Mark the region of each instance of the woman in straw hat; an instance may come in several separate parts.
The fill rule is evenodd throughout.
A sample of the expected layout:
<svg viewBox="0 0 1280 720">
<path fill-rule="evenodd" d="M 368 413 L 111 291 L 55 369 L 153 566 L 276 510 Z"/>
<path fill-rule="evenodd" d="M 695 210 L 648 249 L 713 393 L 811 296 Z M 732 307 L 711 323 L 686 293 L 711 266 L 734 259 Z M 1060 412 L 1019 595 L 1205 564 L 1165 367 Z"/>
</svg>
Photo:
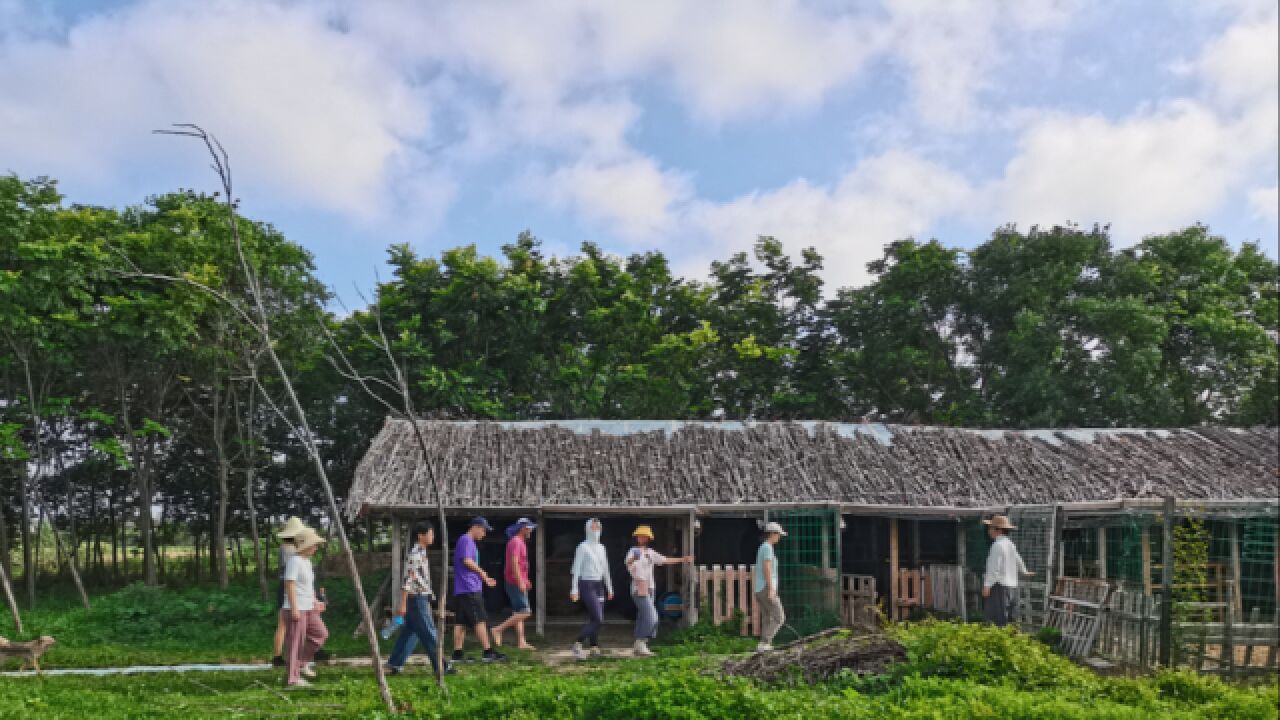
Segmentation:
<svg viewBox="0 0 1280 720">
<path fill-rule="evenodd" d="M 637 656 L 650 656 L 654 653 L 647 647 L 647 641 L 656 637 L 658 624 L 658 617 L 655 604 L 655 589 L 654 570 L 656 566 L 674 563 L 693 563 L 693 556 L 669 558 L 652 549 L 650 545 L 655 535 L 649 525 L 640 525 L 632 532 L 636 545 L 629 550 L 625 561 L 632 578 L 630 589 L 631 595 L 637 609 L 637 615 L 634 638 L 633 654 Z"/>
<path fill-rule="evenodd" d="M 316 676 L 311 661 L 329 635 L 321 617 L 326 605 L 317 599 L 314 588 L 314 573 L 310 558 L 325 540 L 310 528 L 302 528 L 293 538 L 298 552 L 287 562 L 284 576 L 285 584 L 285 603 L 281 614 L 286 623 L 286 636 L 285 643 L 287 670 L 286 684 L 291 687 L 309 685 L 307 679 Z"/>
<path fill-rule="evenodd" d="M 299 517 L 294 516 L 289 518 L 285 526 L 277 535 L 280 540 L 279 555 L 279 573 L 275 607 L 278 615 L 278 622 L 274 637 L 272 665 L 279 667 L 285 666 L 285 661 L 283 657 L 283 647 L 285 639 L 286 625 L 283 615 L 278 611 L 284 607 L 284 572 L 288 561 L 296 552 L 294 539 L 298 532 L 305 527 Z"/>
<path fill-rule="evenodd" d="M 1017 615 L 1019 576 L 1030 576 L 1034 574 L 1026 569 L 1024 562 L 1009 536 L 1009 532 L 1016 528 L 1005 515 L 996 515 L 984 522 L 993 541 L 989 551 L 983 580 L 984 618 L 989 622 L 1002 627 L 1013 621 Z"/>
</svg>

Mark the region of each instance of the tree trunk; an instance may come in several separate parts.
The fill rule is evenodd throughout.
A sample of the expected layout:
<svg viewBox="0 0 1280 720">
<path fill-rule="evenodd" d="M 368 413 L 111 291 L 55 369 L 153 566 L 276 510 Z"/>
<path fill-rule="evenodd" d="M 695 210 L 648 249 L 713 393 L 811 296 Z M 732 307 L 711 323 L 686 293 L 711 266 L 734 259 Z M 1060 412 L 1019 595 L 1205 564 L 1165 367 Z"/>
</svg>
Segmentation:
<svg viewBox="0 0 1280 720">
<path fill-rule="evenodd" d="M 267 576 L 268 571 L 259 534 L 253 494 L 254 476 L 252 456 L 245 470 L 245 490 L 252 544 L 260 589 L 261 598 L 263 602 L 269 601 L 269 588 Z"/>
<path fill-rule="evenodd" d="M 223 393 L 219 390 L 214 392 L 212 407 L 211 432 L 217 466 L 217 487 L 218 493 L 216 514 L 213 520 L 211 543 L 211 571 L 216 576 L 219 589 L 226 589 L 229 583 L 227 567 L 226 526 L 228 511 L 230 463 L 226 451 L 224 433 L 226 429 L 226 423 Z"/>
<path fill-rule="evenodd" d="M 153 529 L 152 506 L 152 500 L 154 496 L 150 480 L 150 473 L 149 468 L 139 470 L 139 497 L 138 501 L 139 519 L 138 526 L 143 548 L 143 569 L 144 583 L 149 586 L 154 586 L 158 585 Z"/>
<path fill-rule="evenodd" d="M 120 580 L 120 576 L 118 558 L 118 550 L 117 529 L 118 525 L 117 516 L 116 492 L 112 491 L 109 496 L 108 501 L 109 505 L 108 507 L 111 555 L 111 572 L 113 580 L 118 583 Z"/>
<path fill-rule="evenodd" d="M 22 539 L 23 549 L 23 561 L 24 579 L 27 591 L 29 608 L 34 608 L 36 601 L 36 585 L 34 572 L 36 559 L 32 546 L 31 529 L 32 512 L 30 500 L 30 491 L 27 466 L 23 463 L 19 478 L 20 492 L 22 499 L 20 535 Z"/>
<path fill-rule="evenodd" d="M 42 502 L 41 515 L 48 518 L 48 525 L 55 539 L 55 546 L 59 556 L 65 556 L 67 566 L 81 599 L 82 604 L 85 609 L 90 609 L 90 603 L 79 573 L 74 551 L 70 550 L 63 552 L 61 539 L 54 524 L 53 513 Z"/>
<path fill-rule="evenodd" d="M 16 634 L 21 635 L 23 631 L 19 609 L 14 598 L 10 578 L 11 561 L 8 543 L 8 531 L 3 508 L 0 508 L 0 542 L 4 543 L 0 551 L 0 583 L 13 619 Z"/>
<path fill-rule="evenodd" d="M 8 571 L 8 562 L 0 564 L 0 582 L 3 586 L 3 590 L 14 624 L 16 635 L 22 635 L 24 632 L 19 609 L 13 594 Z"/>
</svg>

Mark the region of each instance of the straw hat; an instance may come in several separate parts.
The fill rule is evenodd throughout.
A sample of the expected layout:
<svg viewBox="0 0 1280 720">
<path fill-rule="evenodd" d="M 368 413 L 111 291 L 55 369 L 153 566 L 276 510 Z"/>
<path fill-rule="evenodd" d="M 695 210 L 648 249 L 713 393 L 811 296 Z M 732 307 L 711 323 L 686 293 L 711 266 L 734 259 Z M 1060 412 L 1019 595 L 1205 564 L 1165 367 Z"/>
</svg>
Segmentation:
<svg viewBox="0 0 1280 720">
<path fill-rule="evenodd" d="M 788 534 L 778 522 L 770 522 L 765 525 L 763 532 L 766 534 L 770 534 L 777 533 L 781 536 L 787 536 Z"/>
<path fill-rule="evenodd" d="M 639 525 L 632 533 L 633 537 L 646 537 L 651 540 L 656 539 L 652 530 L 649 525 Z"/>
<path fill-rule="evenodd" d="M 983 524 L 991 526 L 998 529 L 1016 529 L 1016 526 L 1012 524 L 1006 516 L 1002 515 L 994 515 L 991 519 L 983 520 Z"/>
<path fill-rule="evenodd" d="M 325 543 L 327 541 L 318 535 L 315 530 L 305 527 L 295 535 L 294 540 L 299 553 L 309 548 Z"/>
<path fill-rule="evenodd" d="M 284 528 L 278 533 L 278 537 L 285 539 L 295 538 L 305 527 L 299 517 L 294 516 L 289 518 Z"/>
</svg>

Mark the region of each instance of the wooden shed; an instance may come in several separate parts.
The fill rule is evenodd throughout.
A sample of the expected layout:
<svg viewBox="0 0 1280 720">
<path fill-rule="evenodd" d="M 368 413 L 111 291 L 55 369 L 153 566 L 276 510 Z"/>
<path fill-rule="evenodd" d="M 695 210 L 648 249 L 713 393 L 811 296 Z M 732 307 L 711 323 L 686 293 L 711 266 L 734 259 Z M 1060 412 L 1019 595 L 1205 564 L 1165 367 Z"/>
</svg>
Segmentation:
<svg viewBox="0 0 1280 720">
<path fill-rule="evenodd" d="M 850 618 L 849 601 L 859 592 L 849 578 L 863 578 L 888 614 L 905 615 L 924 602 L 962 614 L 974 604 L 972 568 L 985 553 L 979 519 L 997 511 L 1025 518 L 1027 533 L 1018 542 L 1045 579 L 1027 592 L 1047 596 L 1054 577 L 1062 574 L 1061 537 L 1075 519 L 1139 512 L 1173 498 L 1180 507 L 1274 517 L 1278 492 L 1277 429 L 1202 428 L 1178 430 L 977 430 L 861 423 L 619 421 L 478 422 L 418 421 L 429 450 L 425 459 L 407 421 L 389 418 L 358 468 L 347 501 L 348 516 L 401 520 L 431 516 L 436 508 L 427 469 L 442 481 L 450 522 L 481 513 L 500 523 L 525 515 L 539 518 L 545 532 L 536 533 L 534 572 L 537 628 L 569 612 L 567 565 L 587 517 L 603 518 L 612 555 L 620 558 L 633 522 L 654 524 L 660 550 L 697 554 L 700 566 L 732 568 L 752 562 L 759 524 L 773 518 L 801 530 L 781 564 L 793 572 L 789 614 Z M 686 618 L 711 600 L 699 575 L 671 569 L 665 582 L 691 602 Z M 925 598 L 920 577 L 932 577 L 938 597 Z M 960 587 L 941 591 L 947 580 L 952 567 Z M 501 552 L 485 550 L 483 561 L 501 563 Z"/>
</svg>

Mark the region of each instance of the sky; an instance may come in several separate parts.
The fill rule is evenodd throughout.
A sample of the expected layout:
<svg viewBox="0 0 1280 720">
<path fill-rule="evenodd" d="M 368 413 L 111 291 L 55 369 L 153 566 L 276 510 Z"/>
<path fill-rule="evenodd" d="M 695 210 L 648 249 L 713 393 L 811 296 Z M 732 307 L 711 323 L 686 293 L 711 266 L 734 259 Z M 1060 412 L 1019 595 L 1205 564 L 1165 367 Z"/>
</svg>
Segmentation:
<svg viewBox="0 0 1280 720">
<path fill-rule="evenodd" d="M 726 0 L 619 2 L 576 0 L 502 1 L 0 0 L 0 172 L 55 177 L 70 202 L 124 206 L 179 187 L 213 190 L 216 182 L 196 144 L 150 132 L 176 122 L 199 122 L 228 148 L 244 213 L 272 223 L 315 254 L 320 277 L 348 301 L 386 275 L 386 247 L 407 242 L 425 256 L 467 243 L 493 254 L 527 228 L 555 255 L 572 254 L 587 240 L 616 254 L 661 249 L 684 276 L 705 278 L 710 262 L 750 248 L 758 234 L 776 236 L 792 254 L 813 246 L 825 257 L 828 288 L 861 285 L 886 243 L 908 237 L 973 248 L 1000 225 L 1109 224 L 1120 247 L 1200 221 L 1235 244 L 1257 241 L 1274 257 L 1277 245 L 1278 27 L 1276 0 Z"/>
</svg>

